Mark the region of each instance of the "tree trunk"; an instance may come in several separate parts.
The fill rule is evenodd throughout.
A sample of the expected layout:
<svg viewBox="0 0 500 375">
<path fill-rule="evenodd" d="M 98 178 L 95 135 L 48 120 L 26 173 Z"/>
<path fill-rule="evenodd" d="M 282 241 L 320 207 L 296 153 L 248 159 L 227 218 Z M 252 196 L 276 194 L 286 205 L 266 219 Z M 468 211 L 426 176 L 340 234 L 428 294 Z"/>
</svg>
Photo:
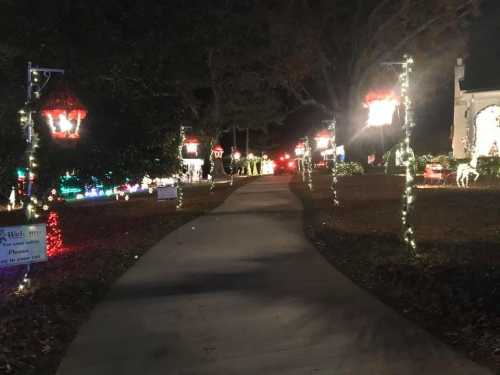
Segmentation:
<svg viewBox="0 0 500 375">
<path fill-rule="evenodd" d="M 210 75 L 211 88 L 213 95 L 214 104 L 213 117 L 215 123 L 217 127 L 219 126 L 221 113 L 220 108 L 220 96 L 219 91 L 217 85 L 217 79 L 216 72 L 214 64 L 214 54 L 215 52 L 213 48 L 210 48 L 208 56 L 208 64 Z"/>
<path fill-rule="evenodd" d="M 235 150 L 237 149 L 237 145 L 236 132 L 236 125 L 233 125 L 232 133 L 233 137 L 233 146 Z"/>
<path fill-rule="evenodd" d="M 249 152 L 249 128 L 246 128 L 246 156 L 248 156 Z"/>
</svg>

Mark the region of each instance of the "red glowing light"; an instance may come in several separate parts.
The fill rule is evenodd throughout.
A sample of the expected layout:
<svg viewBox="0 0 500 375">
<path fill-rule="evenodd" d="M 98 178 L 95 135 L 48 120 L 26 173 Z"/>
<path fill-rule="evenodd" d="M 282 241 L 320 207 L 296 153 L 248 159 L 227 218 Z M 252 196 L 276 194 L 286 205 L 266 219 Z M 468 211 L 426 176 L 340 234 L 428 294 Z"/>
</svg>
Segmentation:
<svg viewBox="0 0 500 375">
<path fill-rule="evenodd" d="M 47 253 L 49 257 L 54 256 L 62 252 L 63 248 L 63 238 L 59 223 L 59 216 L 56 212 L 52 211 L 49 214 L 47 224 Z"/>
<path fill-rule="evenodd" d="M 213 153 L 215 158 L 221 158 L 224 152 L 224 150 L 221 145 L 217 144 L 212 149 L 212 153 Z"/>
<path fill-rule="evenodd" d="M 45 104 L 42 109 L 41 113 L 46 119 L 50 127 L 53 138 L 60 139 L 69 139 L 74 140 L 79 139 L 81 122 L 87 117 L 87 110 L 79 100 L 73 94 L 68 88 L 64 87 L 56 91 L 48 97 Z"/>
<path fill-rule="evenodd" d="M 397 100 L 398 99 L 396 95 L 393 91 L 370 91 L 365 97 L 365 104 L 367 105 L 371 102 L 383 100 Z"/>
<path fill-rule="evenodd" d="M 333 134 L 332 132 L 326 129 L 324 129 L 317 133 L 315 137 L 316 144 L 318 149 L 324 149 L 328 147 L 331 138 Z"/>
<path fill-rule="evenodd" d="M 300 142 L 296 145 L 295 150 L 296 157 L 297 156 L 303 156 L 305 153 L 305 146 L 304 142 Z"/>
<path fill-rule="evenodd" d="M 184 143 L 186 145 L 186 149 L 187 153 L 192 154 L 197 154 L 198 150 L 198 146 L 200 145 L 200 141 L 195 137 L 190 137 L 185 140 Z"/>
<path fill-rule="evenodd" d="M 293 168 L 295 165 L 296 164 L 292 161 L 291 161 L 289 162 L 288 163 L 288 167 Z"/>
</svg>

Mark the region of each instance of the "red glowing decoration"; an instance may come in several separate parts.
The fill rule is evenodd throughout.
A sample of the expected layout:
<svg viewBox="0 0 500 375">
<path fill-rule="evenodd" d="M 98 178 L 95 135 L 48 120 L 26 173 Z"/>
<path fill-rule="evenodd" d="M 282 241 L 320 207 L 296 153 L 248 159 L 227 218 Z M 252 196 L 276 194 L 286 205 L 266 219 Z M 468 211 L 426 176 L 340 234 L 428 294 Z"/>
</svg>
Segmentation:
<svg viewBox="0 0 500 375">
<path fill-rule="evenodd" d="M 332 136 L 332 132 L 326 129 L 322 129 L 315 137 L 316 145 L 317 149 L 323 149 L 327 148 L 329 143 Z"/>
<path fill-rule="evenodd" d="M 393 120 L 393 116 L 397 106 L 399 104 L 398 99 L 393 91 L 373 91 L 366 95 L 365 100 L 365 107 L 369 109 L 367 124 L 369 126 L 379 126 L 390 125 Z"/>
<path fill-rule="evenodd" d="M 296 145 L 295 150 L 295 155 L 298 157 L 303 156 L 305 153 L 305 146 L 304 142 L 300 142 Z"/>
<path fill-rule="evenodd" d="M 221 145 L 217 144 L 212 148 L 212 152 L 214 156 L 214 158 L 222 158 L 222 156 L 224 152 L 224 150 Z"/>
<path fill-rule="evenodd" d="M 200 145 L 200 141 L 195 137 L 190 137 L 185 139 L 184 144 L 186 146 L 186 150 L 188 154 L 193 154 L 197 155 L 198 151 L 198 146 Z"/>
<path fill-rule="evenodd" d="M 81 122 L 87 117 L 87 110 L 79 100 L 72 93 L 67 87 L 56 91 L 48 97 L 42 109 L 41 113 L 46 119 L 51 131 L 52 137 L 56 139 L 72 140 L 76 140 L 80 138 L 80 130 Z"/>
<path fill-rule="evenodd" d="M 47 224 L 47 253 L 49 257 L 55 256 L 60 253 L 63 249 L 63 239 L 62 232 L 60 228 L 59 220 L 59 216 L 56 212 L 52 211 L 49 214 Z"/>
</svg>

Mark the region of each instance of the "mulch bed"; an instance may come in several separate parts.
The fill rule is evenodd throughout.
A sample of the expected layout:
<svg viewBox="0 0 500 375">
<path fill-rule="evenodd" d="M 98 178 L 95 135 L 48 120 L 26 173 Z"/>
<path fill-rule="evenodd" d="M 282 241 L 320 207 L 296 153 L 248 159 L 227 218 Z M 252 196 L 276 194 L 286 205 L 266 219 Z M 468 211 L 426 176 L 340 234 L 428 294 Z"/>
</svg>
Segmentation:
<svg viewBox="0 0 500 375">
<path fill-rule="evenodd" d="M 57 207 L 65 244 L 65 250 L 47 262 L 34 265 L 31 275 L 32 287 L 21 294 L 16 293 L 16 287 L 23 275 L 24 267 L 0 269 L 0 373 L 12 375 L 29 374 L 43 375 L 54 374 L 61 359 L 79 327 L 87 318 L 91 310 L 106 293 L 114 280 L 130 267 L 153 245 L 168 233 L 190 220 L 211 210 L 224 201 L 233 190 L 253 179 L 237 179 L 234 186 L 218 185 L 214 193 L 209 193 L 207 186 L 190 187 L 185 189 L 183 210 L 175 210 L 175 202 L 156 202 L 156 196 L 145 196 L 133 197 L 129 202 L 112 200 L 74 203 Z M 1 212 L 0 217 L 0 226 L 16 225 L 23 221 L 21 212 L 13 213 Z"/>
<path fill-rule="evenodd" d="M 420 258 L 410 258 L 399 240 L 400 200 L 403 178 L 383 175 L 370 175 L 341 178 L 338 191 L 342 205 L 333 212 L 328 198 L 329 176 L 315 173 L 313 194 L 307 192 L 298 177 L 290 185 L 304 202 L 306 232 L 324 256 L 337 268 L 362 287 L 377 295 L 380 299 L 474 360 L 500 373 L 500 185 L 492 183 L 477 185 L 467 191 L 452 186 L 444 187 L 423 186 L 418 190 L 415 221 Z"/>
</svg>

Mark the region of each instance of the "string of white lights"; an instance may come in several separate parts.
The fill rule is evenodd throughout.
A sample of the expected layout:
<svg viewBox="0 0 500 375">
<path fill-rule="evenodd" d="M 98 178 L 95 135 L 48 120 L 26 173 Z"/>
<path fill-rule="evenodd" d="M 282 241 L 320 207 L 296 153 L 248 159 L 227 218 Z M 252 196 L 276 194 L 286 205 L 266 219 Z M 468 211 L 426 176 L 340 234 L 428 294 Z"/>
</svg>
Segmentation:
<svg viewBox="0 0 500 375">
<path fill-rule="evenodd" d="M 402 225 L 402 234 L 403 240 L 411 255 L 417 256 L 417 248 L 415 232 L 413 220 L 416 195 L 415 173 L 416 171 L 416 160 L 411 145 L 411 141 L 412 131 L 415 125 L 411 98 L 409 94 L 412 68 L 414 61 L 411 57 L 405 55 L 403 65 L 403 71 L 400 76 L 401 88 L 401 94 L 403 98 L 403 102 L 405 107 L 405 117 L 403 126 L 405 134 L 403 145 L 403 154 L 405 170 L 405 184 L 402 199 L 401 219 Z"/>
</svg>

